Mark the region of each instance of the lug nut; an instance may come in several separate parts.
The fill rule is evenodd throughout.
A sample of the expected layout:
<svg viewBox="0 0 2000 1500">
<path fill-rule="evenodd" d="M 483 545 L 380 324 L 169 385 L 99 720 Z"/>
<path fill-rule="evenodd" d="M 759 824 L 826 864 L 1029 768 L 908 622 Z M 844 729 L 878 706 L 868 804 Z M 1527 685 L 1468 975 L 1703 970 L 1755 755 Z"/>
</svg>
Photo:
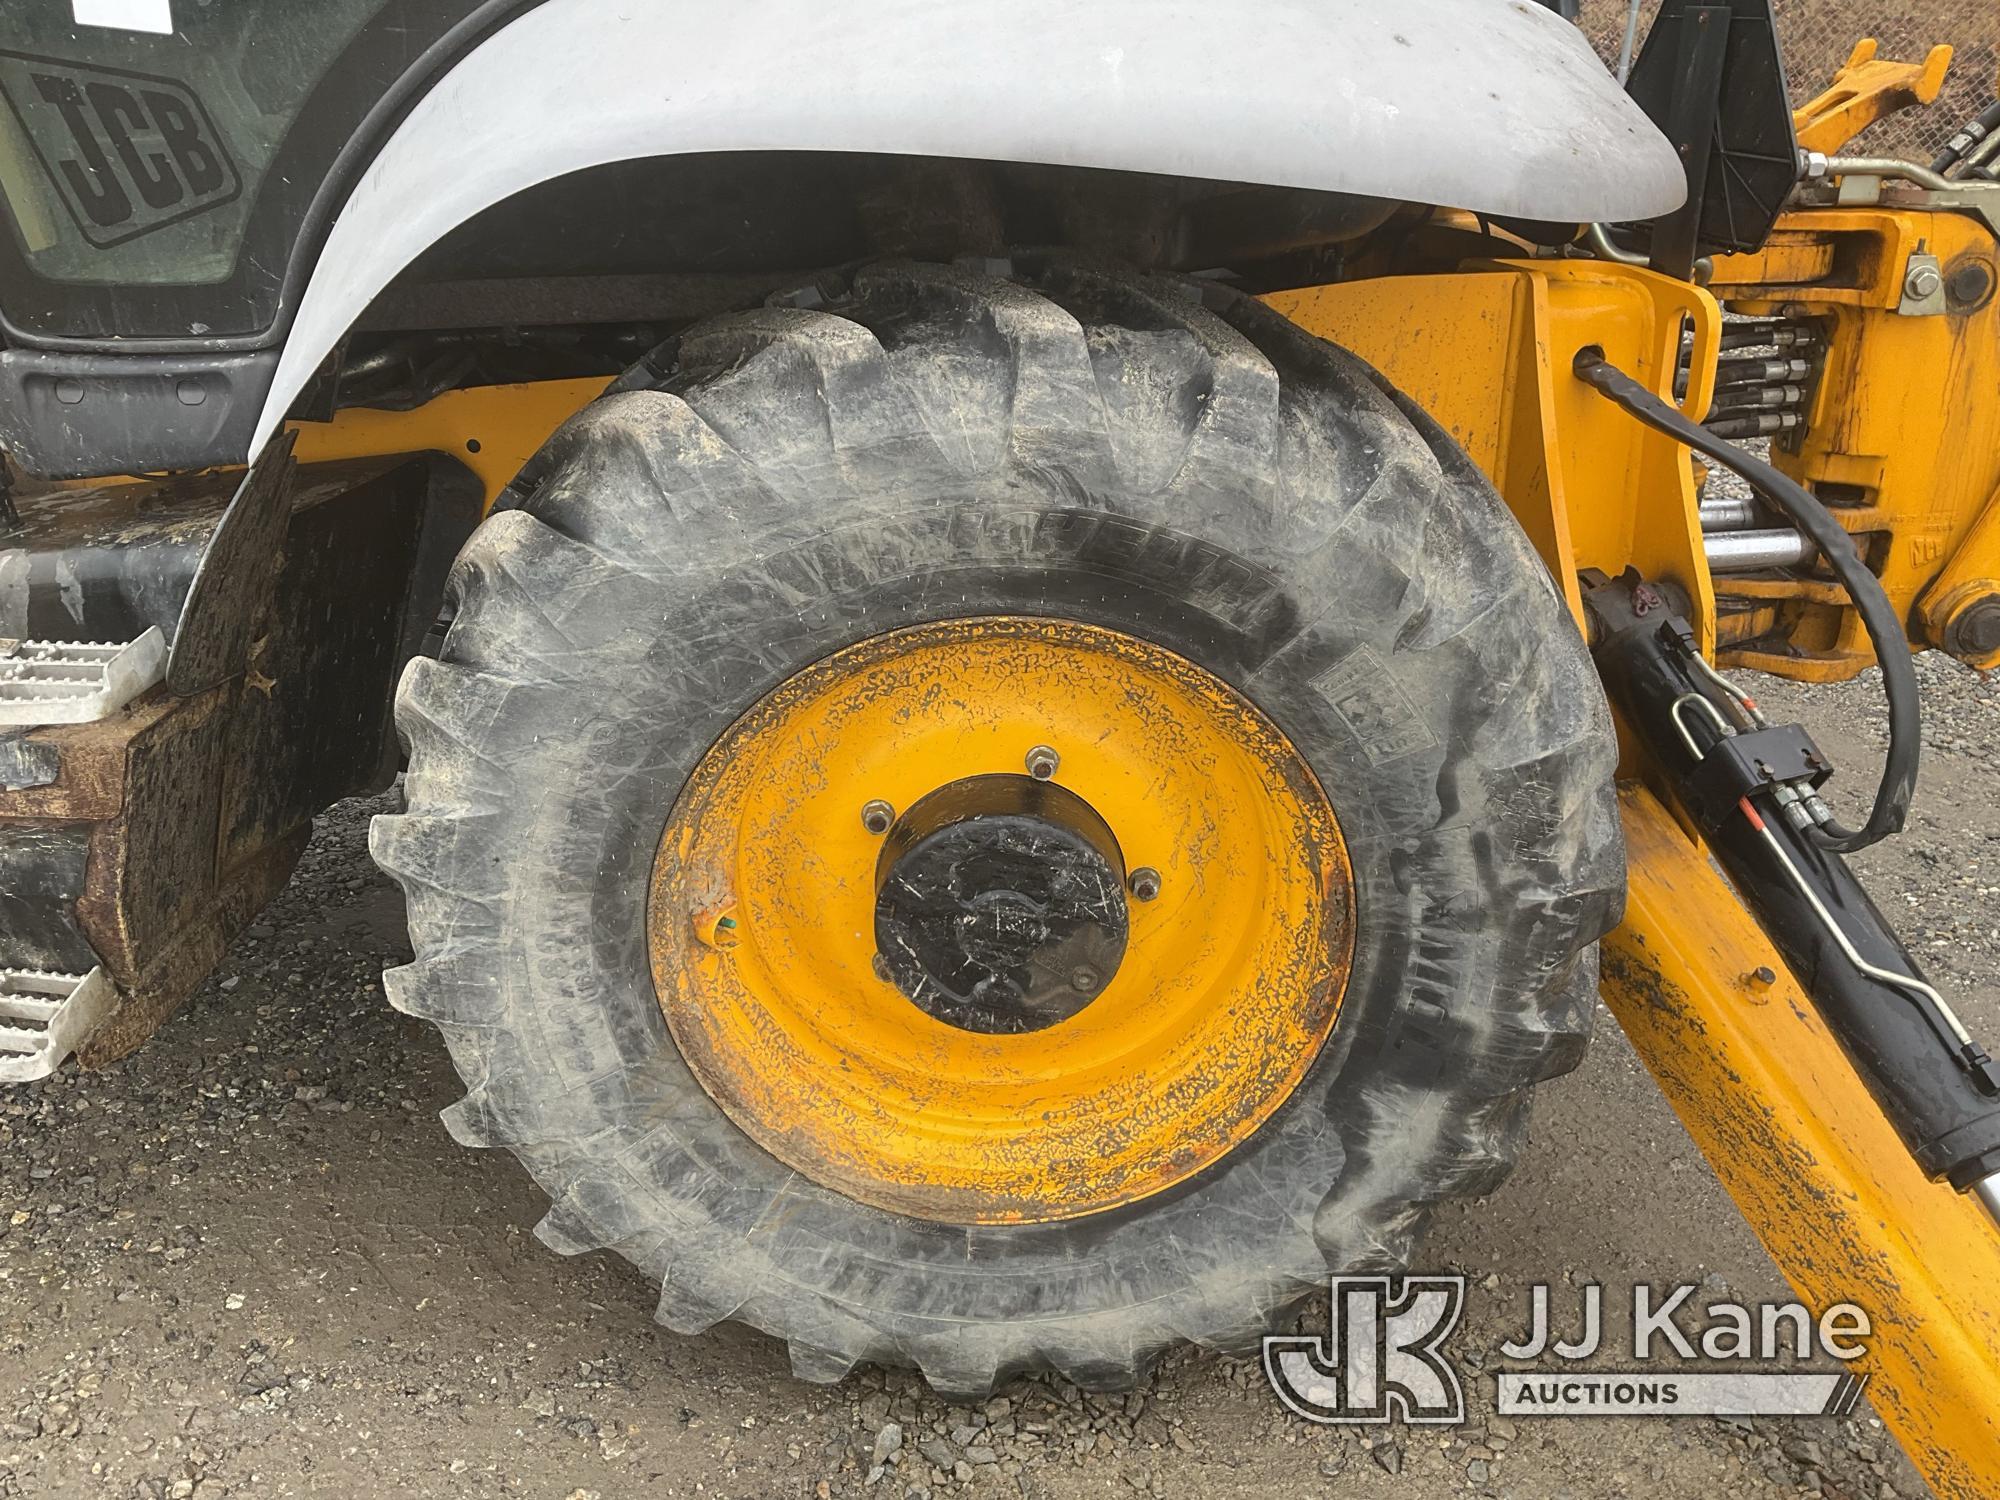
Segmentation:
<svg viewBox="0 0 2000 1500">
<path fill-rule="evenodd" d="M 1158 871 L 1150 867 L 1141 867 L 1131 872 L 1128 883 L 1131 894 L 1137 901 L 1148 902 L 1157 899 L 1161 888 L 1161 878 Z"/>
<path fill-rule="evenodd" d="M 861 813 L 861 819 L 864 827 L 869 833 L 879 836 L 887 833 L 894 822 L 895 810 L 891 804 L 881 799 L 874 799 L 865 804 Z"/>
<path fill-rule="evenodd" d="M 1026 769 L 1034 779 L 1044 781 L 1053 779 L 1060 764 L 1060 757 L 1054 749 L 1045 745 L 1036 745 L 1026 755 Z"/>
</svg>

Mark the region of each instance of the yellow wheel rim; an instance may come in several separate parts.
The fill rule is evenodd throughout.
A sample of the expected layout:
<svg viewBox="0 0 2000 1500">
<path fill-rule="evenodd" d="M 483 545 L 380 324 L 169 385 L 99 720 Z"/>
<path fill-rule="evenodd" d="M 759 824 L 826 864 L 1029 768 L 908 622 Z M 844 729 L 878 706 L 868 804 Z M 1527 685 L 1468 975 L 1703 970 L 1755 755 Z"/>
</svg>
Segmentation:
<svg viewBox="0 0 2000 1500">
<path fill-rule="evenodd" d="M 817 1183 L 874 1206 L 949 1223 L 1013 1223 L 1071 1218 L 1142 1199 L 1199 1173 L 1253 1133 L 1297 1087 L 1335 1022 L 1352 954 L 1353 890 L 1345 843 L 1321 787 L 1289 742 L 1254 706 L 1206 671 L 1164 649 L 1109 630 L 1045 618 L 994 617 L 929 624 L 870 639 L 799 672 L 735 722 L 697 766 L 674 806 L 653 870 L 648 917 L 652 971 L 672 1037 L 714 1101 L 764 1149 Z M 901 810 L 962 777 L 1019 773 L 1035 746 L 1059 751 L 1058 784 L 1085 801 L 1114 833 L 1128 869 L 1159 872 L 1158 897 L 1128 902 L 1129 938 L 1117 971 L 1081 1011 L 1045 1029 L 1014 1035 L 971 1031 L 933 1018 L 878 973 L 874 924 L 881 835 L 863 824 L 862 809 L 879 801 Z"/>
</svg>

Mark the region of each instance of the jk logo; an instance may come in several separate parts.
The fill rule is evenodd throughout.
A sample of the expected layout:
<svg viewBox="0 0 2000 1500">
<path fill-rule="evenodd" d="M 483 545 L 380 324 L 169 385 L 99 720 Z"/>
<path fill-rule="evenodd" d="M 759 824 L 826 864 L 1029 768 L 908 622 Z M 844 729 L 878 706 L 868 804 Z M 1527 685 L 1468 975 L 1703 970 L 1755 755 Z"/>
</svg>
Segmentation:
<svg viewBox="0 0 2000 1500">
<path fill-rule="evenodd" d="M 1307 1335 L 1267 1336 L 1263 1341 L 1264 1370 L 1280 1400 L 1297 1415 L 1319 1423 L 1385 1423 L 1396 1417 L 1413 1424 L 1459 1424 L 1465 1420 L 1465 1396 L 1457 1371 L 1439 1351 L 1463 1315 L 1466 1287 L 1465 1277 L 1334 1277 L 1331 1282 L 1331 1333 L 1325 1342 Z"/>
</svg>

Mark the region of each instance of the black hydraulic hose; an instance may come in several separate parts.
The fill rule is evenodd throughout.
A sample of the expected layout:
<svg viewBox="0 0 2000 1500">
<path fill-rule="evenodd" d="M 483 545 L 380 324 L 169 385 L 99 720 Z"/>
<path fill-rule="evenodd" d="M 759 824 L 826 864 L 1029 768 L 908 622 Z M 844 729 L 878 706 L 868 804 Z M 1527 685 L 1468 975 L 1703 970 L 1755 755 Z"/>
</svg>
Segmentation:
<svg viewBox="0 0 2000 1500">
<path fill-rule="evenodd" d="M 2000 101 L 1996 101 L 1953 135 L 1939 154 L 1933 159 L 1930 170 L 1942 176 L 2000 127 Z"/>
<path fill-rule="evenodd" d="M 1711 433 L 1605 360 L 1602 350 L 1593 346 L 1580 351 L 1573 365 L 1576 375 L 1643 423 L 1669 435 L 1742 477 L 1760 497 L 1791 520 L 1808 538 L 1848 592 L 1872 644 L 1883 674 L 1891 736 L 1881 779 L 1866 824 L 1854 831 L 1832 821 L 1818 828 L 1817 842 L 1831 851 L 1849 854 L 1902 830 L 1915 789 L 1921 743 L 1921 704 L 1907 635 L 1879 580 L 1857 557 L 1850 537 L 1815 496 L 1779 471 Z"/>
</svg>

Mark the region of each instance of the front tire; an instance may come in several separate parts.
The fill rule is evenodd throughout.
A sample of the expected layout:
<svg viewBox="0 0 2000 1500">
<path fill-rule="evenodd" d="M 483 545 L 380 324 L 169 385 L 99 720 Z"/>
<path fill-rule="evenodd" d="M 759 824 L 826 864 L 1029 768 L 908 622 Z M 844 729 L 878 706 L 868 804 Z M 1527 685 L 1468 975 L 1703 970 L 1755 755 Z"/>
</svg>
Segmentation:
<svg viewBox="0 0 2000 1500">
<path fill-rule="evenodd" d="M 1609 718 L 1591 663 L 1554 587 L 1497 495 L 1439 430 L 1356 359 L 1219 288 L 1056 269 L 1027 286 L 940 267 L 871 268 L 828 309 L 772 308 L 698 324 L 665 353 L 663 382 L 600 399 L 559 432 L 464 551 L 453 578 L 457 613 L 440 659 L 412 662 L 397 701 L 410 756 L 408 813 L 376 821 L 374 853 L 407 892 L 416 962 L 387 976 L 392 1004 L 439 1024 L 470 1090 L 445 1118 L 461 1142 L 512 1148 L 555 1201 L 537 1234 L 558 1251 L 616 1248 L 662 1284 L 659 1320 L 685 1333 L 734 1317 L 787 1340 L 801 1376 L 835 1380 L 860 1360 L 917 1365 L 941 1391 L 976 1394 L 1019 1368 L 1052 1367 L 1091 1386 L 1127 1385 L 1179 1341 L 1242 1351 L 1333 1271 L 1402 1268 L 1433 1203 L 1495 1187 L 1522 1141 L 1529 1088 L 1579 1061 L 1594 1011 L 1597 939 L 1618 917 L 1623 879 Z M 1352 878 L 1351 957 L 1325 1041 L 1302 1044 L 1282 1093 L 1221 1152 L 1134 1195 L 980 1213 L 982 1187 L 929 1204 L 867 1191 L 786 1132 L 785 1105 L 760 1120 L 676 1045 L 646 912 L 684 795 L 717 742 L 807 669 L 895 633 L 996 618 L 1117 633 L 1219 682 L 1271 724 L 1330 804 Z M 1165 1108 L 1132 1129 L 1170 1129 Z"/>
</svg>

